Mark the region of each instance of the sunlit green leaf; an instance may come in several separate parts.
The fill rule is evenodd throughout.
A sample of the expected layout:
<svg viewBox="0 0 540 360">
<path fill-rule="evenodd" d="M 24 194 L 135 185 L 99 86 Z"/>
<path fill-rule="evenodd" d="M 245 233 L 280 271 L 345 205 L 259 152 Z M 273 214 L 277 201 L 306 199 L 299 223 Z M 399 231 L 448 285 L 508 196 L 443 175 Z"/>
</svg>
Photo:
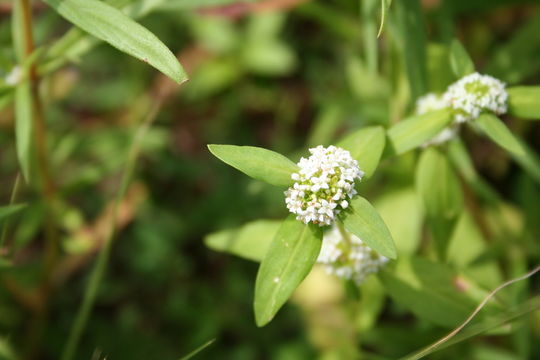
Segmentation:
<svg viewBox="0 0 540 360">
<path fill-rule="evenodd" d="M 459 215 L 463 207 L 463 196 L 459 181 L 444 153 L 438 149 L 431 147 L 422 152 L 419 161 L 415 177 L 416 181 L 416 188 L 423 202 L 427 215 L 436 217 L 447 218 L 452 218 Z"/>
<path fill-rule="evenodd" d="M 474 64 L 469 55 L 459 40 L 454 39 L 450 46 L 450 63 L 452 70 L 454 74 L 457 78 L 461 78 L 465 76 L 474 72 L 475 68 Z"/>
<path fill-rule="evenodd" d="M 511 115 L 525 119 L 540 120 L 540 86 L 517 86 L 515 87 L 511 87 L 507 89 L 508 95 L 508 110 Z"/>
<path fill-rule="evenodd" d="M 401 154 L 418 147 L 422 145 L 440 132 L 451 122 L 452 118 L 449 110 L 445 109 L 437 111 L 431 112 L 425 114 L 414 116 L 404 119 L 392 127 L 388 131 L 389 149 L 396 154 Z"/>
<path fill-rule="evenodd" d="M 383 128 L 379 126 L 374 126 L 361 129 L 349 135 L 335 145 L 347 150 L 351 153 L 352 157 L 358 161 L 360 169 L 365 172 L 366 177 L 370 177 L 378 166 L 385 144 L 385 133 Z"/>
<path fill-rule="evenodd" d="M 315 263 L 321 247 L 323 233 L 319 226 L 311 224 L 307 225 L 299 221 L 291 213 L 282 224 L 271 244 L 260 266 L 256 279 L 254 306 L 256 322 L 258 326 L 263 326 L 270 322 L 275 315 L 310 271 Z"/>
<path fill-rule="evenodd" d="M 225 230 L 210 234 L 205 239 L 205 244 L 214 250 L 228 252 L 247 259 L 259 262 L 262 260 L 268 248 L 281 224 L 281 221 L 275 220 L 258 220 L 248 223 L 237 229 Z"/>
<path fill-rule="evenodd" d="M 341 214 L 340 218 L 346 229 L 358 237 L 370 247 L 381 254 L 392 259 L 396 258 L 397 254 L 394 242 L 391 234 L 383 220 L 372 205 L 362 197 L 358 196 L 351 201 L 349 208 Z"/>
<path fill-rule="evenodd" d="M 492 140 L 506 150 L 517 156 L 522 156 L 526 153 L 520 143 L 512 133 L 501 120 L 494 115 L 486 113 L 481 115 L 476 121 L 482 131 Z"/>
<path fill-rule="evenodd" d="M 172 79 L 179 83 L 187 80 L 187 76 L 173 53 L 152 33 L 125 15 L 119 10 L 101 1 L 95 0 L 45 0 L 45 2 L 55 9 L 59 14 L 85 31 L 98 38 L 107 42 L 118 49 L 147 63 L 159 70 Z"/>
<path fill-rule="evenodd" d="M 258 180 L 264 181 L 276 186 L 288 186 L 292 184 L 291 174 L 298 170 L 298 166 L 284 156 L 280 154 L 263 148 L 247 146 L 223 145 L 208 145 L 210 152 L 218 158 L 233 167 Z"/>
</svg>

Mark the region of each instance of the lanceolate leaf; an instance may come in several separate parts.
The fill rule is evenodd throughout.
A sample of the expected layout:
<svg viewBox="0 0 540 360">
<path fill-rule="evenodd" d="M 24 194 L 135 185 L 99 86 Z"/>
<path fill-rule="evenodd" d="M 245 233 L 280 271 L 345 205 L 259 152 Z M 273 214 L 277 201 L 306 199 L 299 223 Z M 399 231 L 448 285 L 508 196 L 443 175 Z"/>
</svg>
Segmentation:
<svg viewBox="0 0 540 360">
<path fill-rule="evenodd" d="M 262 260 L 275 235 L 281 224 L 279 220 L 256 220 L 236 229 L 225 230 L 210 234 L 205 239 L 205 244 L 214 250 L 228 252 L 247 259 L 259 262 Z"/>
<path fill-rule="evenodd" d="M 390 150 L 396 154 L 401 154 L 420 146 L 432 138 L 445 128 L 451 121 L 452 118 L 449 109 L 445 109 L 437 111 L 431 112 L 421 115 L 419 115 L 404 119 L 389 129 L 388 134 Z"/>
<path fill-rule="evenodd" d="M 485 113 L 481 115 L 476 121 L 482 131 L 491 139 L 496 143 L 514 155 L 518 156 L 522 156 L 526 153 L 520 143 L 502 121 L 494 115 Z"/>
<path fill-rule="evenodd" d="M 525 119 L 540 120 L 540 86 L 519 86 L 507 88 L 507 91 L 509 96 L 508 101 L 509 109 L 509 113 L 517 117 Z"/>
<path fill-rule="evenodd" d="M 391 234 L 381 217 L 370 203 L 364 198 L 358 196 L 351 201 L 350 207 L 346 211 L 342 213 L 341 219 L 346 229 L 358 237 L 370 247 L 381 254 L 392 259 L 396 258 L 397 254 L 394 242 Z"/>
<path fill-rule="evenodd" d="M 16 205 L 12 205 L 0 207 L 0 221 L 1 221 L 8 217 L 17 213 L 27 206 L 25 205 L 27 204 L 14 204 Z"/>
<path fill-rule="evenodd" d="M 365 176 L 369 177 L 373 174 L 379 163 L 381 155 L 385 145 L 385 133 L 383 128 L 379 126 L 374 126 L 361 129 L 351 134 L 335 145 L 349 151 L 354 159 L 358 161 L 360 169 L 365 172 Z"/>
<path fill-rule="evenodd" d="M 298 170 L 298 166 L 284 156 L 280 154 L 263 148 L 247 146 L 223 145 L 208 145 L 210 152 L 218 158 L 233 167 L 258 180 L 264 181 L 276 186 L 288 186 L 292 184 L 291 174 Z"/>
<path fill-rule="evenodd" d="M 30 86 L 27 80 L 18 84 L 15 93 L 15 108 L 16 122 L 15 127 L 17 156 L 23 176 L 28 183 L 30 181 L 33 152 L 32 153 L 33 145 L 33 122 L 32 107 L 33 109 Z"/>
<path fill-rule="evenodd" d="M 475 70 L 474 64 L 467 52 L 461 43 L 455 38 L 450 45 L 450 64 L 455 76 L 458 78 L 461 78 L 465 76 L 474 72 Z"/>
<path fill-rule="evenodd" d="M 311 224 L 307 225 L 295 219 L 295 215 L 289 215 L 287 219 L 283 222 L 271 244 L 261 264 L 257 275 L 254 305 L 256 322 L 258 326 L 263 326 L 270 322 L 277 312 L 311 270 L 319 253 L 322 241 L 322 230 L 319 226 Z"/>
<path fill-rule="evenodd" d="M 427 214 L 434 217 L 450 219 L 455 217 L 460 214 L 463 206 L 463 196 L 459 181 L 450 164 L 446 157 L 440 150 L 433 148 L 428 148 L 422 154 L 419 161 L 416 174 L 416 188 L 422 200 Z"/>
<path fill-rule="evenodd" d="M 430 261 L 422 258 L 413 258 L 409 259 L 403 258 L 393 270 L 387 269 L 380 273 L 380 277 L 388 293 L 395 301 L 408 309 L 417 316 L 440 326 L 453 327 L 462 322 L 474 308 L 475 301 L 457 285 L 458 274 L 454 273 L 447 265 Z"/>
<path fill-rule="evenodd" d="M 118 49 L 147 63 L 159 70 L 172 79 L 179 83 L 186 81 L 187 77 L 182 67 L 172 52 L 151 32 L 125 15 L 119 10 L 99 0 L 44 0 L 62 16 L 85 31 L 98 38 L 107 42 Z"/>
</svg>

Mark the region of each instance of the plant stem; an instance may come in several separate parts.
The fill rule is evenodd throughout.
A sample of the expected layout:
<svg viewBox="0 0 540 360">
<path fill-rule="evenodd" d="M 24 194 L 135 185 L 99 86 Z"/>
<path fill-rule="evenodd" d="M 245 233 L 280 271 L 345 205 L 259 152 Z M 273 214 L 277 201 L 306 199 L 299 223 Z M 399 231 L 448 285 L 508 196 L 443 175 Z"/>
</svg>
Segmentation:
<svg viewBox="0 0 540 360">
<path fill-rule="evenodd" d="M 140 149 L 141 142 L 154 120 L 161 105 L 161 101 L 156 101 L 153 105 L 145 119 L 137 130 L 130 147 L 125 167 L 123 172 L 119 190 L 116 196 L 114 204 L 108 232 L 104 244 L 103 248 L 99 254 L 85 289 L 83 300 L 77 314 L 61 357 L 62 360 L 71 360 L 74 356 L 94 304 L 99 287 L 105 273 L 111 250 L 112 244 L 116 231 L 116 227 L 119 205 L 124 197 L 133 174 Z"/>
</svg>

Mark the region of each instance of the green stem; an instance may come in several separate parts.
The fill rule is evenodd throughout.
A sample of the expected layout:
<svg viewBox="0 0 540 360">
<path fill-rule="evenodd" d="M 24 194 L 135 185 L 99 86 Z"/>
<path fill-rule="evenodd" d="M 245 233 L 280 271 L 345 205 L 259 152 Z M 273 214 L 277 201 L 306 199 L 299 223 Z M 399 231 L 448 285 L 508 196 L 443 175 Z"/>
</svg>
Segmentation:
<svg viewBox="0 0 540 360">
<path fill-rule="evenodd" d="M 61 360 L 71 360 L 74 356 L 92 310 L 98 290 L 104 276 L 111 251 L 112 244 L 116 231 L 116 226 L 118 214 L 118 207 L 125 195 L 131 178 L 134 172 L 136 163 L 140 150 L 140 144 L 146 133 L 150 127 L 161 105 L 160 101 L 153 104 L 153 106 L 143 123 L 139 127 L 135 135 L 129 150 L 128 157 L 122 176 L 120 187 L 114 202 L 111 219 L 103 247 L 99 254 L 88 283 L 85 289 L 83 300 L 77 314 L 67 341 L 62 354 Z"/>
</svg>

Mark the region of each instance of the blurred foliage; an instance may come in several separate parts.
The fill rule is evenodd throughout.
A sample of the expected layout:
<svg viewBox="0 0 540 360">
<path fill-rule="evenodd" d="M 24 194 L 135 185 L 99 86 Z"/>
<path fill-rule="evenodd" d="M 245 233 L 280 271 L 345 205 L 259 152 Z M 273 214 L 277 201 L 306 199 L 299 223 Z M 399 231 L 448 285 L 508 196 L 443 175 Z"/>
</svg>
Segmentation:
<svg viewBox="0 0 540 360">
<path fill-rule="evenodd" d="M 394 359 L 414 351 L 443 336 L 476 306 L 490 289 L 540 263 L 540 182 L 493 144 L 468 131 L 462 136 L 472 159 L 452 158 L 467 191 L 484 190 L 478 198 L 465 193 L 467 209 L 457 213 L 455 230 L 449 237 L 445 263 L 437 263 L 423 225 L 422 207 L 414 193 L 416 153 L 385 159 L 371 180 L 361 184 L 363 193 L 377 206 L 395 238 L 399 234 L 398 254 L 425 254 L 397 261 L 398 271 L 369 281 L 358 292 L 315 269 L 277 318 L 266 328 L 256 328 L 251 311 L 257 263 L 207 249 L 202 239 L 211 232 L 223 230 L 213 241 L 225 241 L 229 230 L 260 218 L 281 219 L 286 213 L 281 190 L 251 180 L 209 155 L 205 143 L 227 143 L 267 147 L 298 159 L 308 145 L 329 144 L 347 132 L 368 125 L 391 125 L 409 113 L 414 99 L 426 91 L 442 91 L 453 79 L 448 62 L 449 42 L 457 35 L 474 60 L 477 68 L 511 84 L 540 84 L 540 4 L 533 0 L 425 0 L 417 5 L 425 24 L 399 7 L 408 0 L 393 0 L 383 34 L 377 41 L 367 35 L 379 30 L 379 8 L 361 7 L 367 0 L 233 2 L 229 1 L 132 1 L 152 10 L 138 20 L 177 54 L 191 80 L 178 88 L 144 63 L 101 44 L 43 69 L 40 91 L 44 101 L 50 166 L 57 193 L 54 220 L 46 216 L 47 201 L 37 195 L 36 187 L 21 184 L 17 203 L 28 204 L 7 222 L 2 221 L 7 237 L 1 255 L 8 254 L 13 263 L 0 268 L 0 359 L 58 359 L 88 281 L 89 267 L 105 236 L 110 211 L 131 141 L 140 123 L 159 104 L 154 123 L 144 137 L 133 181 L 119 207 L 118 228 L 109 265 L 76 359 L 178 359 L 213 338 L 217 341 L 195 356 L 202 359 Z M 488 333 L 429 356 L 434 359 L 511 360 L 540 358 L 540 313 L 536 311 L 505 326 L 496 326 Z M 15 149 L 13 96 L 1 82 L 0 87 L 0 204 L 9 204 L 19 168 Z M 48 48 L 72 27 L 40 1 L 33 1 L 35 44 Z M 491 317 L 538 294 L 538 282 L 530 280 L 506 288 L 476 321 Z M 0 1 L 0 75 L 4 80 L 16 63 L 10 27 L 11 1 Z M 44 287 L 47 222 L 55 222 L 62 248 L 48 288 Z M 535 152 L 540 152 L 540 123 L 507 118 L 507 123 Z M 242 228 L 245 237 L 252 231 L 276 231 L 272 221 Z M 409 88 L 406 73 L 425 65 L 427 77 L 415 73 L 417 88 Z M 460 279 L 467 291 L 445 288 L 446 279 Z M 431 290 L 429 298 L 419 291 L 417 285 Z M 415 34 L 427 37 L 424 49 Z M 76 46 L 86 46 L 81 33 Z M 388 291 L 380 284 L 395 283 Z"/>
</svg>

